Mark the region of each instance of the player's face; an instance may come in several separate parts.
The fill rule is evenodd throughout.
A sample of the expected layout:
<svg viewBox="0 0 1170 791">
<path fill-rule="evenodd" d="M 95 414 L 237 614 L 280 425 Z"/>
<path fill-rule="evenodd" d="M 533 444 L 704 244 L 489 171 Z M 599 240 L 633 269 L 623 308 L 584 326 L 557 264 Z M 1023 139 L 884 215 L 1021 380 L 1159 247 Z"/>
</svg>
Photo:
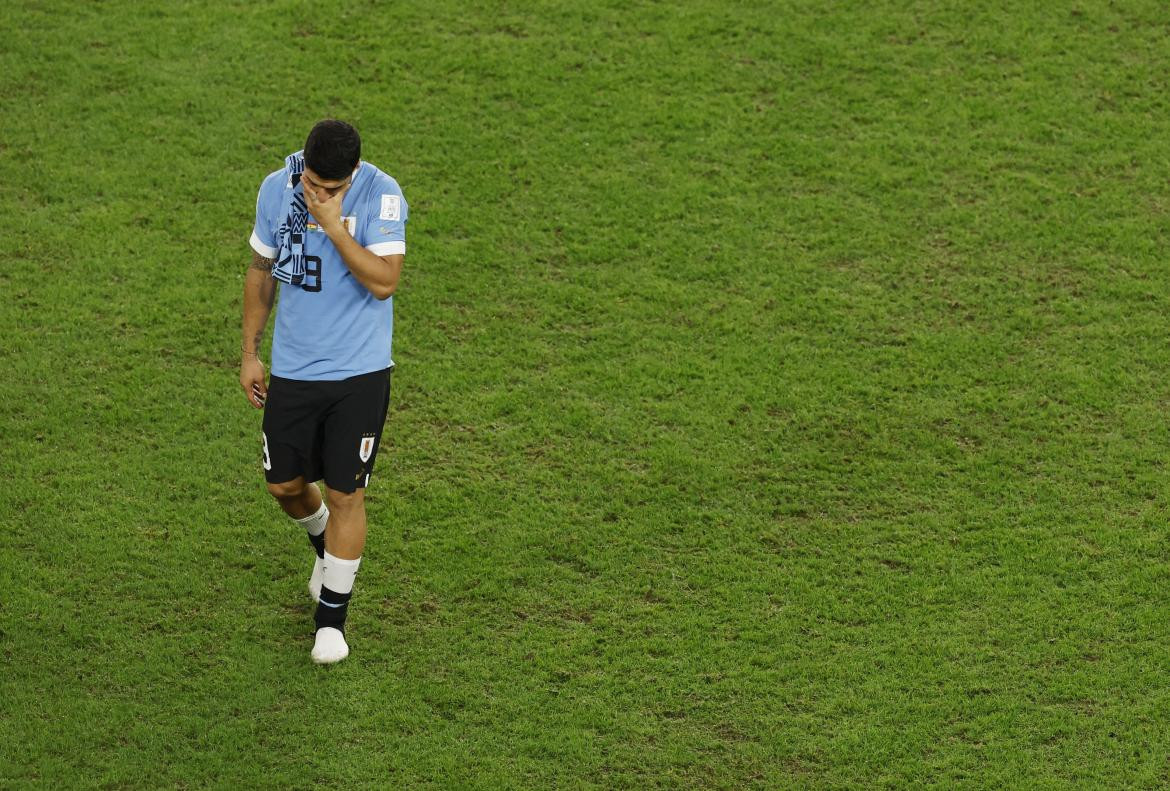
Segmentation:
<svg viewBox="0 0 1170 791">
<path fill-rule="evenodd" d="M 318 201 L 323 202 L 331 198 L 343 189 L 352 181 L 353 175 L 343 179 L 323 179 L 306 166 L 300 179 L 306 190 L 312 189 Z"/>
</svg>

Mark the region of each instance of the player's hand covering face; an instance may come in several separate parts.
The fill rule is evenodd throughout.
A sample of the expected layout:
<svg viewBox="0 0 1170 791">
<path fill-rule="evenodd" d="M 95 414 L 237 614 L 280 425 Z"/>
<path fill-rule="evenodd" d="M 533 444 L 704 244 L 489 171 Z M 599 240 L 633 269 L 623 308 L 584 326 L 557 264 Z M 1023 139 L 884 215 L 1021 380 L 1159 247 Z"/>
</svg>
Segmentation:
<svg viewBox="0 0 1170 791">
<path fill-rule="evenodd" d="M 301 179 L 307 210 L 324 229 L 331 229 L 341 223 L 341 208 L 344 197 L 352 183 L 352 175 L 343 182 L 320 179 L 307 168 Z"/>
</svg>

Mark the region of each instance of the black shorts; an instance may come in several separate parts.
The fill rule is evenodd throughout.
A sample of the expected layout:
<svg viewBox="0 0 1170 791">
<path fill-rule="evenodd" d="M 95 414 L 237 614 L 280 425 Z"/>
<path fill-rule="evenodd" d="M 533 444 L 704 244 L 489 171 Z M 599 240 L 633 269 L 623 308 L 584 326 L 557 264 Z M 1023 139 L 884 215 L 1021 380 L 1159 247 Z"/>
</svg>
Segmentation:
<svg viewBox="0 0 1170 791">
<path fill-rule="evenodd" d="M 389 404 L 391 368 L 336 381 L 303 381 L 271 376 L 263 419 L 263 465 L 268 483 L 284 483 L 301 476 L 308 482 L 323 479 L 329 488 L 346 494 L 367 486 L 374 465 Z"/>
</svg>

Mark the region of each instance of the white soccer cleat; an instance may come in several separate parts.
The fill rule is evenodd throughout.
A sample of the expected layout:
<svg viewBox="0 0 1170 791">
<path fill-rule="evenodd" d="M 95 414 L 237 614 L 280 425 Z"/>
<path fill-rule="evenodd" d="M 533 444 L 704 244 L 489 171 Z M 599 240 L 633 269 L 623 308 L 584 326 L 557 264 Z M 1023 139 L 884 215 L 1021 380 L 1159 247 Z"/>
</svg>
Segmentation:
<svg viewBox="0 0 1170 791">
<path fill-rule="evenodd" d="M 338 662 L 346 658 L 349 653 L 349 648 L 341 631 L 331 627 L 324 627 L 317 630 L 315 644 L 310 655 L 315 664 L 329 664 Z"/>
<path fill-rule="evenodd" d="M 320 598 L 321 591 L 323 583 L 323 562 L 321 558 L 315 558 L 314 565 L 308 585 L 308 590 L 313 601 L 318 602 Z"/>
</svg>

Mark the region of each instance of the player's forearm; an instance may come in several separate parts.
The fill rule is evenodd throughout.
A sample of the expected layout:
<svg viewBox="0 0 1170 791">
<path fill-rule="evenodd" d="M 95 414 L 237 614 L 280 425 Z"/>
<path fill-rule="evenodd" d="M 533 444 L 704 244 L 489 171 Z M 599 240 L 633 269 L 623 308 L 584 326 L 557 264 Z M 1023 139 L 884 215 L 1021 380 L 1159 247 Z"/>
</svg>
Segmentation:
<svg viewBox="0 0 1170 791">
<path fill-rule="evenodd" d="M 242 351 L 246 353 L 258 354 L 268 320 L 274 301 L 276 285 L 269 273 L 254 267 L 248 269 L 245 279 L 243 299 L 242 335 L 241 340 Z"/>
<path fill-rule="evenodd" d="M 346 265 L 357 280 L 379 300 L 384 300 L 393 295 L 397 287 L 402 266 L 403 256 L 399 255 L 381 257 L 360 245 L 341 224 L 326 231 Z"/>
</svg>

